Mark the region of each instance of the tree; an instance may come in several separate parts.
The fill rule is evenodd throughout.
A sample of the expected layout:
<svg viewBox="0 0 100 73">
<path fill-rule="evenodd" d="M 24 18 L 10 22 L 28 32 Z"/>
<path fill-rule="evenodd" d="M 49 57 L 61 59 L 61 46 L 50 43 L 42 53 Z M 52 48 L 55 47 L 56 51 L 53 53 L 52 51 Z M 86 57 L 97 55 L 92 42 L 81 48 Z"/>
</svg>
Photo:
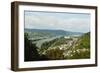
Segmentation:
<svg viewBox="0 0 100 73">
<path fill-rule="evenodd" d="M 57 46 L 57 48 L 47 50 L 46 53 L 46 55 L 49 59 L 54 60 L 59 60 L 64 59 L 63 50 L 60 50 Z"/>
<path fill-rule="evenodd" d="M 35 44 L 32 44 L 32 41 L 28 39 L 28 33 L 25 33 L 24 36 L 24 41 L 25 39 L 24 46 L 25 48 L 24 53 L 25 51 L 24 58 L 25 56 L 24 60 L 27 61 L 32 61 L 39 60 L 39 56 L 40 57 L 37 50 L 38 49 Z"/>
</svg>

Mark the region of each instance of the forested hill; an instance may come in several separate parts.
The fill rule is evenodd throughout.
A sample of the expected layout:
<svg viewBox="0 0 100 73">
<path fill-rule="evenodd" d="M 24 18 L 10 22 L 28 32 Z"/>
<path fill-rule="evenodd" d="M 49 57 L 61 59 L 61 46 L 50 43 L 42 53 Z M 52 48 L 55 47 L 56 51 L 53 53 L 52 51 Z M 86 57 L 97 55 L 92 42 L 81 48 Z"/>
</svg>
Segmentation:
<svg viewBox="0 0 100 73">
<path fill-rule="evenodd" d="M 76 47 L 80 48 L 84 48 L 89 49 L 90 47 L 90 32 L 86 33 L 80 37 L 80 38 L 78 43 L 80 44 Z"/>
<path fill-rule="evenodd" d="M 90 58 L 90 32 L 86 33 L 80 37 L 76 44 L 72 46 L 76 46 L 71 50 L 73 52 L 69 54 L 73 55 L 68 57 L 74 59 L 83 59 Z"/>
</svg>

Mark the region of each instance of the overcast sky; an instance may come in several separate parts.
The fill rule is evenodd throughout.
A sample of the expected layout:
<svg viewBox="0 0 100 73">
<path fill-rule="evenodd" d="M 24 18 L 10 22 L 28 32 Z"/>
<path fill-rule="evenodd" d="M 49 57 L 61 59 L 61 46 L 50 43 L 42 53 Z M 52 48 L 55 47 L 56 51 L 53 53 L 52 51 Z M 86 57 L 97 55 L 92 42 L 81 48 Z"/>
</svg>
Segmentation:
<svg viewBox="0 0 100 73">
<path fill-rule="evenodd" d="M 53 29 L 58 30 L 72 31 L 77 32 L 89 32 L 90 30 L 90 14 L 86 14 L 72 13 L 66 13 L 62 12 L 64 13 L 56 12 L 58 13 L 52 12 L 40 12 L 36 11 L 38 12 L 34 11 L 26 11 L 24 12 L 25 18 L 25 28 L 32 29 L 51 29 L 55 30 Z"/>
</svg>

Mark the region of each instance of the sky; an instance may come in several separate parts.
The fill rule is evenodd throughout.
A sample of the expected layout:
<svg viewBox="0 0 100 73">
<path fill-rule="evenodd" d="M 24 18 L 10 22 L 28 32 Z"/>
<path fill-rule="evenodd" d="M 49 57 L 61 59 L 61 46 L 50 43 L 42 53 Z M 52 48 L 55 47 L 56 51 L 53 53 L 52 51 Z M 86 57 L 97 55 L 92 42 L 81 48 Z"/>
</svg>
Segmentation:
<svg viewBox="0 0 100 73">
<path fill-rule="evenodd" d="M 89 32 L 90 30 L 90 14 L 86 13 L 75 13 L 61 12 L 50 12 L 36 11 L 24 11 L 24 20 L 25 28 L 32 29 L 44 29 L 59 30 L 71 31 L 76 32 Z"/>
</svg>

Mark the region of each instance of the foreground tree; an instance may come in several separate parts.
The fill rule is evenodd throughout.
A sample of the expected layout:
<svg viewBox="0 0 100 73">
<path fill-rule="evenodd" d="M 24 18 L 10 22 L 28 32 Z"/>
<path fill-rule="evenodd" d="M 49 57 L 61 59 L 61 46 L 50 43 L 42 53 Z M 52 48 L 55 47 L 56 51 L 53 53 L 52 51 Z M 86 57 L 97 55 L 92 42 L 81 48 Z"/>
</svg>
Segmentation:
<svg viewBox="0 0 100 73">
<path fill-rule="evenodd" d="M 27 61 L 32 61 L 39 60 L 39 55 L 37 49 L 38 49 L 35 44 L 32 44 L 32 41 L 28 39 L 28 35 L 29 34 L 25 33 L 24 38 L 24 48 L 25 46 L 24 54 L 25 52 L 24 56 L 24 60 Z"/>
</svg>

